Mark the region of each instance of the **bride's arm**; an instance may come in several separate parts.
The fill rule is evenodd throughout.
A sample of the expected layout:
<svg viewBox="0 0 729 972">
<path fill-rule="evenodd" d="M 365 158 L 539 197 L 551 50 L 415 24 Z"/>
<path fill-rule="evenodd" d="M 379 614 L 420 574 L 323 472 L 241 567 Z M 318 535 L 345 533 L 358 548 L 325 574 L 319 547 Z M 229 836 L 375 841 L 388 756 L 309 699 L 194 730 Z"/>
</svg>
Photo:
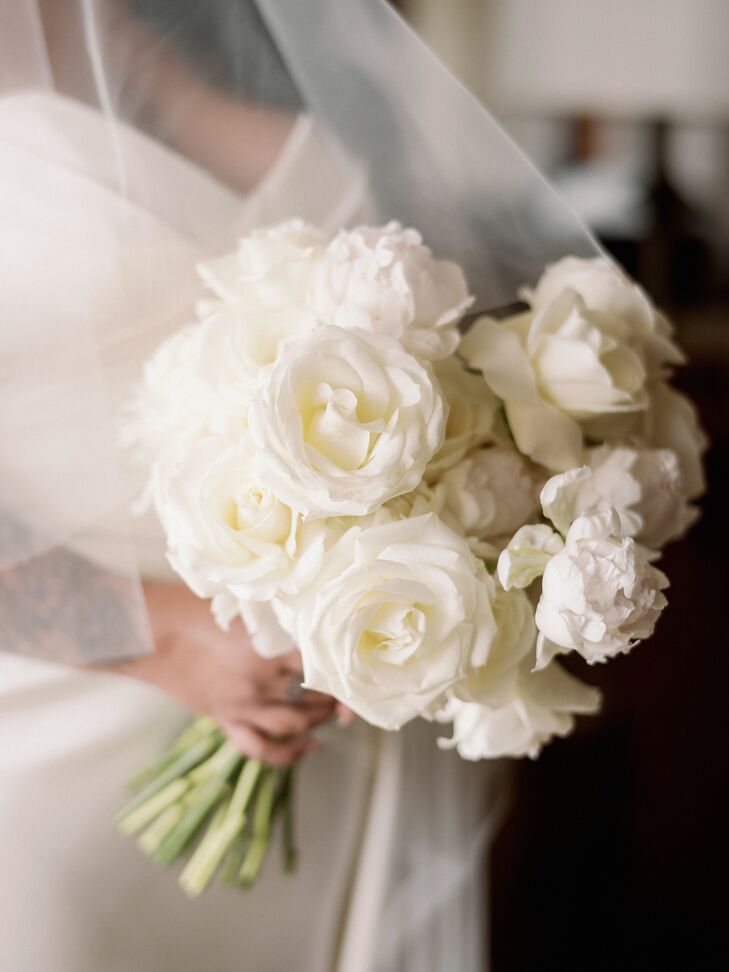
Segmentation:
<svg viewBox="0 0 729 972">
<path fill-rule="evenodd" d="M 114 40 L 104 46 L 104 72 L 114 92 L 115 104 L 134 105 L 138 116 L 134 119 L 237 190 L 245 192 L 253 188 L 268 171 L 283 147 L 295 122 L 295 115 L 247 101 L 240 95 L 232 96 L 205 79 L 174 46 L 133 14 L 126 0 L 104 0 L 93 7 L 98 19 L 99 36 Z M 83 23 L 72 23 L 73 10 L 55 0 L 41 0 L 41 11 L 55 80 L 60 90 L 85 100 L 93 97 L 98 81 L 86 73 L 90 60 L 78 58 L 75 46 L 84 35 Z"/>
</svg>

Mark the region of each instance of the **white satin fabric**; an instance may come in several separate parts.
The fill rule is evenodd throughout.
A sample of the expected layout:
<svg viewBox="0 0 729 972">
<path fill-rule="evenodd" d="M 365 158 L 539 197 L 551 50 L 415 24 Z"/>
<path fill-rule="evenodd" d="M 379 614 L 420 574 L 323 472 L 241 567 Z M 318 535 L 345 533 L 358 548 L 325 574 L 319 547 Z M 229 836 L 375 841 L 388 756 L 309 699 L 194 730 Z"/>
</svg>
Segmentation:
<svg viewBox="0 0 729 972">
<path fill-rule="evenodd" d="M 296 876 L 282 876 L 275 851 L 260 882 L 248 893 L 215 886 L 201 901 L 187 901 L 170 873 L 159 873 L 129 841 L 115 835 L 111 818 L 124 800 L 123 781 L 164 748 L 186 719 L 186 713 L 155 690 L 120 677 L 77 670 L 0 652 L 0 969 L 16 972 L 341 972 L 473 972 L 485 968 L 486 906 L 480 863 L 489 836 L 488 785 L 492 770 L 437 751 L 431 726 L 417 725 L 396 736 L 368 730 L 326 731 L 326 750 L 304 762 L 297 794 L 301 864 Z M 0 99 L 0 211 L 2 215 L 3 313 L 17 313 L 20 324 L 72 316 L 81 298 L 91 302 L 102 326 L 100 345 L 113 407 L 125 397 L 145 355 L 170 330 L 186 321 L 198 291 L 193 264 L 231 245 L 236 234 L 258 223 L 300 214 L 334 228 L 355 214 L 362 202 L 359 178 L 326 150 L 306 118 L 295 124 L 286 151 L 257 192 L 245 202 L 185 161 L 134 132 L 122 130 L 122 151 L 138 155 L 130 171 L 146 173 L 145 183 L 118 193 L 102 116 L 57 96 L 30 94 Z M 143 574 L 164 574 L 162 539 L 153 521 L 136 524 L 136 547 Z M 96 527 L 72 541 L 84 556 L 115 566 L 100 502 Z M 77 500 L 54 483 L 47 500 L 61 511 Z"/>
</svg>

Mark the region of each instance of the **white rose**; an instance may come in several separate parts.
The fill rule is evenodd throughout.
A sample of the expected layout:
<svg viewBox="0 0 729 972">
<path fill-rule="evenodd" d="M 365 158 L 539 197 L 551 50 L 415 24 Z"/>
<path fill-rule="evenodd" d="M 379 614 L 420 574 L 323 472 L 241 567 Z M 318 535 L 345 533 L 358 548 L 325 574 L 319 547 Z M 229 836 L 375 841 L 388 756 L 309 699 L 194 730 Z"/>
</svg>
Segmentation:
<svg viewBox="0 0 729 972">
<path fill-rule="evenodd" d="M 536 312 L 516 315 L 500 323 L 487 318 L 479 319 L 464 338 L 459 351 L 470 365 L 480 370 L 492 390 L 504 401 L 509 424 L 520 451 L 550 469 L 561 471 L 579 464 L 583 441 L 581 423 L 606 414 L 640 411 L 648 404 L 645 390 L 646 370 L 639 349 L 631 345 L 629 327 L 619 319 L 587 308 L 581 297 L 571 291 L 567 291 Z"/>
<path fill-rule="evenodd" d="M 175 451 L 167 450 L 155 465 L 153 475 L 153 494 L 156 508 L 167 536 L 169 560 L 175 570 L 198 595 L 205 597 L 227 592 L 241 600 L 263 600 L 281 592 L 297 591 L 318 570 L 326 549 L 337 533 L 335 521 L 320 521 L 304 524 L 300 516 L 261 485 L 258 479 L 253 445 L 248 435 L 242 433 L 234 439 L 220 436 L 199 439 Z"/>
<path fill-rule="evenodd" d="M 261 386 L 249 410 L 249 425 L 258 451 L 260 481 L 284 502 L 309 517 L 368 514 L 390 499 L 415 488 L 421 480 L 426 464 L 441 445 L 445 423 L 445 407 L 433 372 L 402 349 L 398 342 L 384 335 L 370 335 L 334 327 L 321 327 L 304 337 L 283 345 L 277 361 L 261 375 Z"/>
<path fill-rule="evenodd" d="M 275 361 L 282 343 L 292 337 L 310 331 L 317 323 L 311 315 L 290 310 L 265 308 L 232 310 L 221 304 L 216 304 L 205 319 L 181 329 L 160 345 L 144 366 L 143 377 L 122 429 L 122 444 L 136 449 L 141 460 L 150 463 L 162 450 L 202 436 L 233 433 L 247 426 L 248 405 L 258 385 L 260 369 Z"/>
<path fill-rule="evenodd" d="M 498 585 L 492 607 L 496 626 L 496 633 L 486 663 L 474 669 L 463 681 L 456 684 L 450 692 L 463 701 L 474 702 L 496 708 L 511 700 L 517 690 L 520 668 L 528 656 L 533 660 L 537 631 L 535 626 L 533 605 L 523 590 L 515 589 L 506 592 Z"/>
<path fill-rule="evenodd" d="M 456 748 L 461 757 L 470 760 L 504 757 L 537 757 L 542 747 L 555 736 L 564 737 L 574 729 L 574 714 L 591 714 L 598 710 L 601 696 L 597 690 L 570 675 L 555 662 L 542 671 L 531 672 L 528 665 L 521 665 L 517 686 L 511 698 L 498 705 L 490 706 L 483 704 L 462 701 L 452 696 L 438 720 L 453 722 L 453 737 L 447 740 L 439 739 L 441 748 Z"/>
<path fill-rule="evenodd" d="M 308 333 L 317 325 L 312 315 L 287 309 L 265 308 L 232 310 L 224 305 L 218 305 L 200 325 L 202 332 L 198 376 L 210 395 L 216 397 L 217 409 L 214 420 L 208 424 L 211 433 L 234 431 L 247 421 L 248 406 L 258 386 L 261 369 L 274 362 L 283 343 L 293 337 Z"/>
<path fill-rule="evenodd" d="M 214 618 L 221 628 L 228 630 L 231 622 L 237 617 L 241 618 L 254 648 L 261 657 L 273 658 L 293 651 L 297 647 L 290 634 L 283 628 L 278 619 L 275 600 L 269 601 L 244 601 L 227 592 L 212 596 L 211 607 Z"/>
<path fill-rule="evenodd" d="M 666 576 L 650 564 L 647 551 L 630 538 L 620 538 L 620 523 L 615 511 L 609 509 L 579 517 L 568 530 L 563 549 L 548 561 L 542 579 L 542 593 L 536 611 L 536 622 L 539 630 L 537 667 L 543 668 L 556 653 L 575 650 L 591 663 L 602 661 L 629 650 L 636 642 L 651 635 L 660 614 L 667 602 L 661 591 L 669 585 Z"/>
<path fill-rule="evenodd" d="M 398 339 L 415 356 L 428 360 L 447 357 L 453 353 L 459 341 L 456 323 L 472 302 L 462 270 L 453 262 L 435 259 L 418 232 L 392 222 L 383 227 L 364 226 L 340 232 L 328 246 L 322 262 L 317 266 L 312 293 L 312 306 L 324 320 L 342 327 L 389 334 Z"/>
<path fill-rule="evenodd" d="M 444 490 L 443 519 L 469 536 L 485 539 L 513 534 L 516 529 L 534 517 L 538 510 L 536 480 L 528 464 L 516 450 L 504 447 L 476 449 L 441 476 L 440 483 Z"/>
<path fill-rule="evenodd" d="M 432 482 L 446 469 L 452 466 L 468 452 L 477 446 L 493 441 L 497 436 L 497 419 L 498 401 L 479 375 L 475 375 L 467 371 L 455 356 L 435 363 L 434 370 L 448 408 L 448 413 L 443 444 L 428 465 L 425 478 Z"/>
<path fill-rule="evenodd" d="M 687 504 L 677 458 L 673 451 L 601 446 L 586 452 L 587 466 L 551 477 L 542 490 L 541 501 L 544 513 L 562 533 L 566 533 L 573 521 L 590 508 L 601 504 L 614 508 L 619 516 L 622 536 L 633 536 L 651 549 L 660 549 L 668 542 L 681 536 L 696 519 L 697 511 Z"/>
<path fill-rule="evenodd" d="M 292 604 L 288 617 L 303 656 L 306 686 L 333 695 L 369 722 L 386 729 L 397 729 L 416 716 L 426 714 L 433 703 L 475 666 L 485 664 L 496 632 L 492 606 L 495 588 L 482 563 L 472 555 L 465 539 L 454 533 L 433 514 L 371 527 L 354 527 L 330 550 L 323 575 Z"/>
<path fill-rule="evenodd" d="M 513 588 L 526 588 L 538 577 L 542 575 L 549 560 L 563 549 L 563 539 L 547 524 L 529 524 L 522 527 L 516 532 L 498 558 L 497 574 L 502 587 L 507 591 Z"/>
<path fill-rule="evenodd" d="M 148 464 L 164 449 L 194 437 L 211 433 L 211 426 L 216 425 L 221 405 L 219 396 L 203 379 L 200 374 L 206 331 L 203 325 L 196 323 L 184 327 L 162 343 L 145 363 L 141 382 L 125 418 L 121 433 L 123 444 L 135 450 L 140 460 Z"/>
<path fill-rule="evenodd" d="M 681 364 L 684 360 L 682 353 L 670 340 L 672 328 L 665 316 L 659 313 L 645 291 L 627 276 L 618 265 L 606 257 L 584 258 L 568 256 L 548 267 L 534 289 L 524 288 L 520 295 L 535 309 L 544 308 L 569 288 L 582 298 L 588 310 L 600 312 L 620 319 L 627 324 L 632 334 L 640 337 L 648 361 L 654 366 Z"/>
<path fill-rule="evenodd" d="M 240 240 L 234 252 L 215 260 L 200 264 L 197 269 L 205 284 L 217 297 L 231 308 L 240 309 L 260 307 L 305 311 L 309 304 L 309 293 L 316 265 L 322 256 L 327 240 L 320 230 L 300 220 L 293 220 L 258 230 Z"/>
<path fill-rule="evenodd" d="M 696 408 L 687 397 L 663 382 L 655 382 L 649 388 L 650 403 L 638 435 L 654 448 L 670 449 L 677 455 L 683 487 L 689 499 L 697 498 L 705 492 L 706 484 L 702 458 L 708 444 L 708 439 L 700 424 Z"/>
</svg>

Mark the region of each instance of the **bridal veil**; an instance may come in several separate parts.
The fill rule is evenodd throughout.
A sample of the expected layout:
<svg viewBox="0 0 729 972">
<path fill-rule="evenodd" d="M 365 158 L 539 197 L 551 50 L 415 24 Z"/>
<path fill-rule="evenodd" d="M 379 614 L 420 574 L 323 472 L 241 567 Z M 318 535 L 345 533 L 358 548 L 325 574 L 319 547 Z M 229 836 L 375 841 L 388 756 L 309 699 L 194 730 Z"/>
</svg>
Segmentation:
<svg viewBox="0 0 729 972">
<path fill-rule="evenodd" d="M 192 319 L 201 291 L 194 264 L 232 248 L 237 236 L 265 223 L 301 216 L 332 229 L 358 221 L 398 221 L 418 228 L 435 253 L 463 265 L 479 311 L 511 304 L 520 285 L 537 280 L 545 264 L 567 254 L 595 255 L 597 244 L 483 107 L 447 72 L 384 0 L 0 0 L 0 623 L 3 650 L 59 661 L 103 660 L 143 653 L 151 647 L 139 579 L 148 572 L 131 509 L 140 486 L 119 445 L 120 414 L 145 357 L 166 335 Z M 483 767 L 468 766 L 405 733 L 398 744 L 385 742 L 371 800 L 395 804 L 390 832 L 364 833 L 353 896 L 382 893 L 388 903 L 381 925 L 352 931 L 341 947 L 352 957 L 344 967 L 413 970 L 477 968 L 479 855 L 492 823 L 484 821 Z M 368 855 L 367 840 L 388 841 L 390 854 Z"/>
</svg>

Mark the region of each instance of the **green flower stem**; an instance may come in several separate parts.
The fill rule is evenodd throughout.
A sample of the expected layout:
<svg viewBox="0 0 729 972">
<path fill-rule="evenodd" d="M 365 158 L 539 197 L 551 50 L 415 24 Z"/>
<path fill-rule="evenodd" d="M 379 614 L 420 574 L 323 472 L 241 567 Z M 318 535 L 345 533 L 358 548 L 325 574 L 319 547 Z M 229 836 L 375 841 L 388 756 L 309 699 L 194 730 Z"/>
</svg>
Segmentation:
<svg viewBox="0 0 729 972">
<path fill-rule="evenodd" d="M 181 801 L 169 807 L 142 833 L 138 840 L 139 848 L 150 857 L 155 855 L 161 843 L 181 819 L 184 809 L 184 803 Z"/>
<path fill-rule="evenodd" d="M 179 736 L 168 751 L 156 762 L 141 771 L 127 783 L 127 787 L 132 793 L 140 791 L 164 772 L 191 747 L 206 737 L 217 736 L 222 743 L 222 736 L 214 720 L 206 716 L 202 716 L 195 719 Z"/>
<path fill-rule="evenodd" d="M 156 860 L 163 866 L 167 866 L 183 852 L 205 818 L 228 788 L 227 781 L 243 761 L 243 756 L 226 742 L 208 763 L 214 764 L 214 774 L 210 780 L 199 786 L 194 801 L 185 811 L 180 821 L 162 842 L 155 856 Z"/>
<path fill-rule="evenodd" d="M 255 881 L 265 860 L 275 819 L 280 813 L 283 818 L 283 854 L 285 871 L 295 869 L 296 857 L 293 828 L 293 787 L 294 767 L 281 770 L 245 758 L 235 749 L 212 719 L 199 716 L 181 733 L 167 752 L 151 766 L 139 773 L 128 785 L 135 796 L 116 818 L 120 830 L 126 834 L 141 833 L 137 841 L 141 850 L 163 866 L 169 865 L 186 851 L 189 844 L 204 830 L 203 837 L 180 875 L 180 882 L 187 894 L 198 895 L 203 892 L 222 864 L 222 879 L 227 883 L 248 887 Z"/>
<path fill-rule="evenodd" d="M 144 828 L 166 810 L 176 804 L 189 788 L 189 784 L 185 778 L 174 780 L 139 806 L 123 816 L 118 825 L 120 832 L 126 835 L 131 835 Z"/>
<path fill-rule="evenodd" d="M 192 896 L 198 896 L 204 891 L 219 865 L 233 843 L 245 827 L 247 810 L 263 768 L 260 762 L 253 760 L 247 760 L 240 773 L 231 799 L 219 808 L 203 839 L 180 876 L 179 882 L 183 889 Z"/>
<path fill-rule="evenodd" d="M 230 801 L 220 805 L 213 818 L 204 837 L 180 875 L 179 884 L 188 895 L 195 897 L 203 893 L 230 846 L 243 828 L 244 821 L 240 816 L 236 819 L 229 817 Z"/>
<path fill-rule="evenodd" d="M 243 761 L 243 757 L 230 741 L 223 741 L 205 761 L 198 764 L 188 773 L 189 780 L 195 786 L 203 785 L 219 775 L 233 757 L 237 757 L 239 762 Z"/>
<path fill-rule="evenodd" d="M 273 769 L 267 769 L 260 784 L 253 813 L 252 830 L 252 839 L 239 874 L 239 884 L 244 887 L 249 887 L 253 884 L 259 873 L 266 855 L 270 839 L 272 816 L 274 808 L 279 779 L 278 774 Z"/>
<path fill-rule="evenodd" d="M 126 817 L 133 811 L 140 807 L 171 783 L 188 773 L 209 757 L 215 750 L 220 748 L 218 739 L 214 736 L 202 739 L 181 755 L 158 776 L 139 792 L 127 806 L 122 809 L 115 819 L 120 825 Z"/>
<path fill-rule="evenodd" d="M 239 872 L 242 866 L 250 841 L 249 835 L 244 828 L 234 840 L 230 848 L 222 869 L 221 875 L 223 882 L 229 885 L 237 886 Z"/>
<path fill-rule="evenodd" d="M 263 764 L 259 760 L 248 759 L 244 766 L 237 782 L 230 808 L 231 816 L 243 816 L 245 821 L 246 813 L 255 788 L 264 770 Z"/>
</svg>

